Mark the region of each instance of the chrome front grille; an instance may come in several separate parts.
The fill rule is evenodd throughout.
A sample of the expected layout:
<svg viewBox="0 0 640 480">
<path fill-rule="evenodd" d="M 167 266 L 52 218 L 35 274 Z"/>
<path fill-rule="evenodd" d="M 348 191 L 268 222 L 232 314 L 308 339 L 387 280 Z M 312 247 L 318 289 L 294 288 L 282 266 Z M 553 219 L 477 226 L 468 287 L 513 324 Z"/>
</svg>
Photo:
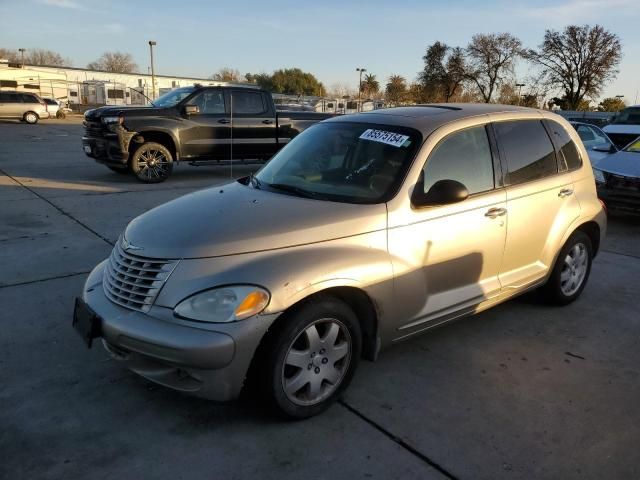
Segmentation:
<svg viewBox="0 0 640 480">
<path fill-rule="evenodd" d="M 115 303 L 124 307 L 144 312 L 149 310 L 163 285 L 177 264 L 177 260 L 163 260 L 147 258 L 127 253 L 118 242 L 111 253 L 104 272 L 103 283 L 103 288 L 106 296 Z"/>
</svg>

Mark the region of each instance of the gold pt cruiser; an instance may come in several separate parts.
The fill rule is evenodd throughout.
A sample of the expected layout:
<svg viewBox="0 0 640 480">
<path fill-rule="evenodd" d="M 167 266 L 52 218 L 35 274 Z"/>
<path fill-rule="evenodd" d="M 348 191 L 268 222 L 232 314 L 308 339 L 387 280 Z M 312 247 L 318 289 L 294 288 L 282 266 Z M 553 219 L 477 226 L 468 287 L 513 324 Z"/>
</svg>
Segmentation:
<svg viewBox="0 0 640 480">
<path fill-rule="evenodd" d="M 540 287 L 546 300 L 562 306 L 577 299 L 587 283 L 592 262 L 605 233 L 606 215 L 598 199 L 589 158 L 574 129 L 565 120 L 549 112 L 502 105 L 447 104 L 403 107 L 333 118 L 317 124 L 296 137 L 255 175 L 187 195 L 144 213 L 129 224 L 109 257 L 92 271 L 76 304 L 73 324 L 88 345 L 97 337 L 109 353 L 135 372 L 164 386 L 216 400 L 230 400 L 248 387 L 286 415 L 301 418 L 317 414 L 329 406 L 349 384 L 361 357 L 373 360 L 383 348 L 451 320 L 481 311 L 529 290 Z"/>
</svg>

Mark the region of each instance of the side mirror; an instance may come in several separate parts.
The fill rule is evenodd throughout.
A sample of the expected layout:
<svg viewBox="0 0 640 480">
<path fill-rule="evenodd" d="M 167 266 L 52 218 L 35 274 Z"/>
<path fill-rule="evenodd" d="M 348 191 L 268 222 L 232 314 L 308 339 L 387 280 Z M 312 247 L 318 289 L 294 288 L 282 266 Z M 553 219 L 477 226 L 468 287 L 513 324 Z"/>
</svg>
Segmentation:
<svg viewBox="0 0 640 480">
<path fill-rule="evenodd" d="M 187 115 L 199 114 L 200 112 L 199 107 L 196 105 L 185 105 L 184 109 L 184 113 Z"/>
<path fill-rule="evenodd" d="M 608 145 L 597 145 L 592 148 L 593 151 L 610 153 L 614 153 L 617 151 L 614 145 L 610 144 Z"/>
<path fill-rule="evenodd" d="M 469 193 L 466 187 L 460 182 L 453 180 L 446 179 L 438 181 L 424 194 L 423 180 L 419 181 L 415 186 L 412 197 L 412 203 L 417 207 L 421 207 L 442 205 L 446 205 L 456 203 L 463 201 L 469 197 Z"/>
</svg>

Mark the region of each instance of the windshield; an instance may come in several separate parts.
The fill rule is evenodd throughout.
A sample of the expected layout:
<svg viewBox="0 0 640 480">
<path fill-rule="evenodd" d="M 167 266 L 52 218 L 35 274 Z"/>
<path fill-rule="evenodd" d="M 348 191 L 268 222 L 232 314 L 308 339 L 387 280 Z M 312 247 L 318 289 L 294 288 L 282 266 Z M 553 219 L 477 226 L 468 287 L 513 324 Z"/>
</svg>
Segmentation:
<svg viewBox="0 0 640 480">
<path fill-rule="evenodd" d="M 633 108 L 628 108 L 624 109 L 616 116 L 612 122 L 614 124 L 623 124 L 640 125 L 640 108 L 635 107 Z"/>
<path fill-rule="evenodd" d="M 420 144 L 420 135 L 414 130 L 400 127 L 357 123 L 331 123 L 318 123 L 297 136 L 256 174 L 256 188 L 263 188 L 311 198 L 350 203 L 378 203 L 387 201 L 397 190 Z"/>
<path fill-rule="evenodd" d="M 640 153 L 640 137 L 628 145 L 623 149 L 623 151 L 628 152 Z"/>
<path fill-rule="evenodd" d="M 173 106 L 177 104 L 189 95 L 195 90 L 195 87 L 182 87 L 170 91 L 154 100 L 153 103 L 155 106 L 162 107 L 169 107 Z"/>
</svg>

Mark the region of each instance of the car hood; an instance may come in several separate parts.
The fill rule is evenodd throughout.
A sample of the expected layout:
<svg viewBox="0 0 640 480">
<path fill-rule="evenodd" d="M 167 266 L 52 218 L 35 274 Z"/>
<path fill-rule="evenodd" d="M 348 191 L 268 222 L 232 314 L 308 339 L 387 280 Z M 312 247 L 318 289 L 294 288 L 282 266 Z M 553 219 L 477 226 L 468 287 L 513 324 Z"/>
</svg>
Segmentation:
<svg viewBox="0 0 640 480">
<path fill-rule="evenodd" d="M 124 234 L 125 244 L 133 245 L 130 253 L 146 257 L 169 259 L 213 257 L 278 249 L 346 237 L 384 229 L 387 221 L 385 204 L 370 205 L 341 203 L 309 199 L 252 188 L 235 181 L 227 184 L 206 189 L 189 194 L 155 208 L 134 219 L 127 227 Z"/>
<path fill-rule="evenodd" d="M 599 160 L 597 163 L 596 168 L 600 170 L 618 175 L 630 177 L 640 177 L 640 153 L 621 151 Z"/>
<path fill-rule="evenodd" d="M 126 118 L 131 117 L 144 116 L 161 115 L 166 114 L 166 109 L 150 106 L 141 107 L 139 106 L 104 106 L 95 109 L 87 110 L 84 115 L 86 120 L 97 121 L 106 116 L 116 116 L 121 114 Z"/>
</svg>

